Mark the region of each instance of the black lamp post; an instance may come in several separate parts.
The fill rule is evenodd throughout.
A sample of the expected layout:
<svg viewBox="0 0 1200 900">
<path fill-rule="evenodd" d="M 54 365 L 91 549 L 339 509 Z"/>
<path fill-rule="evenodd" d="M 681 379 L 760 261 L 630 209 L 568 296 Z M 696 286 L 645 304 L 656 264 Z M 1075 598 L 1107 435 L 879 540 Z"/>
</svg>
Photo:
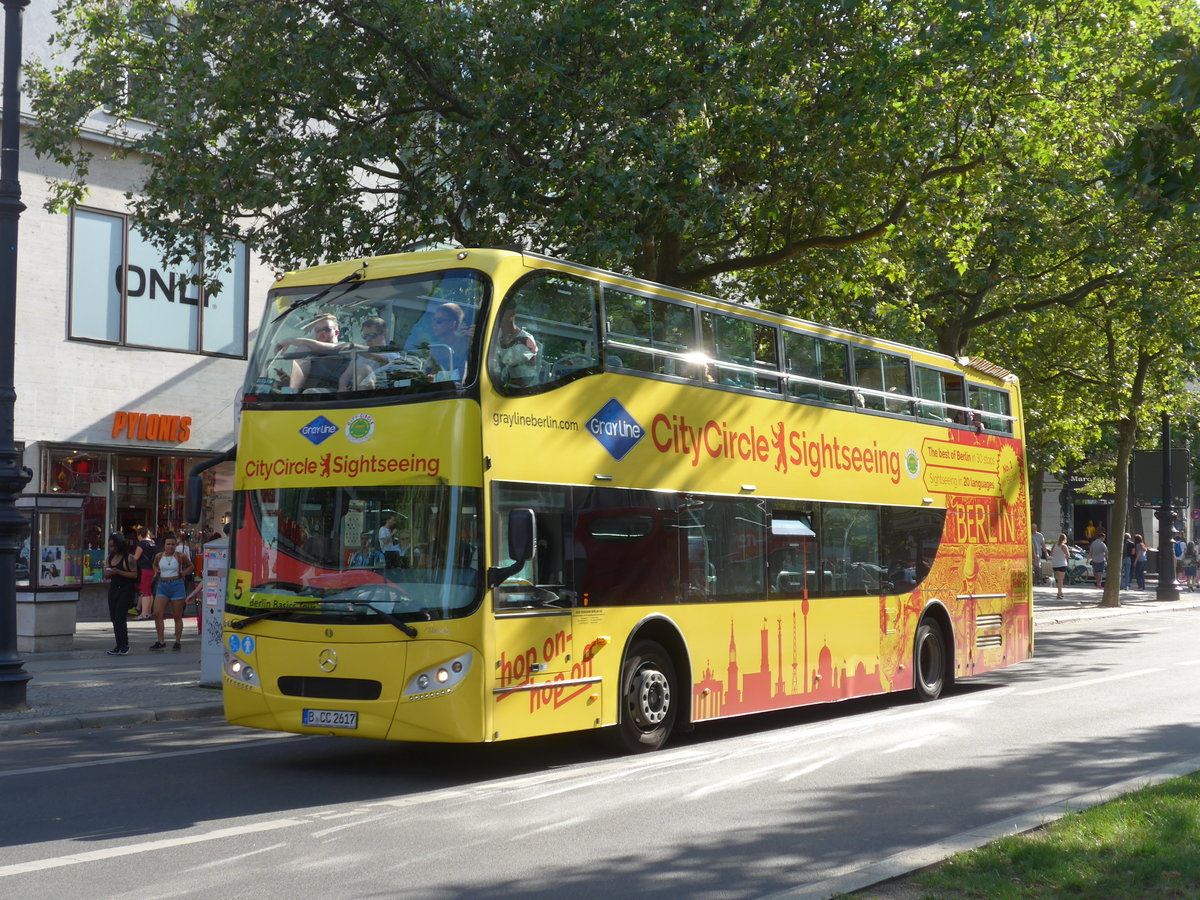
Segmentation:
<svg viewBox="0 0 1200 900">
<path fill-rule="evenodd" d="M 1156 591 L 1156 599 L 1166 601 L 1179 601 L 1180 594 L 1176 578 L 1176 558 L 1174 553 L 1175 515 L 1173 504 L 1174 497 L 1171 458 L 1171 439 L 1169 415 L 1165 411 L 1162 415 L 1162 503 L 1159 511 L 1158 580 Z"/>
<path fill-rule="evenodd" d="M 25 524 L 13 501 L 31 478 L 31 471 L 21 466 L 14 440 L 14 350 L 17 273 L 17 244 L 19 215 L 26 208 L 20 200 L 19 169 L 20 117 L 20 77 L 22 46 L 22 14 L 30 0 L 2 0 L 5 13 L 3 68 L 2 126 L 0 130 L 0 710 L 25 708 L 28 676 L 17 650 L 16 621 L 16 560 Z"/>
</svg>

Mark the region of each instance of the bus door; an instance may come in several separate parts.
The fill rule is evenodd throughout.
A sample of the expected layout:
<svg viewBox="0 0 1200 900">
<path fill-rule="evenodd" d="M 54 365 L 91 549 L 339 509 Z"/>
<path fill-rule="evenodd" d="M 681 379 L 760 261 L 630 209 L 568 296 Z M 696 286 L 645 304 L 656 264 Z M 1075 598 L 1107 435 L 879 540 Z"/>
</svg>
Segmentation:
<svg viewBox="0 0 1200 900">
<path fill-rule="evenodd" d="M 598 698 L 590 699 L 599 686 L 572 678 L 572 671 L 579 672 L 579 661 L 575 646 L 572 612 L 577 602 L 574 593 L 566 586 L 564 545 L 565 511 L 544 509 L 536 511 L 538 535 L 535 557 L 494 589 L 493 596 L 495 652 L 496 660 L 492 695 L 493 721 L 491 730 L 494 739 L 511 739 L 596 726 L 600 713 Z M 506 548 L 507 540 L 501 532 L 495 547 Z M 505 566 L 509 562 L 502 558 L 498 565 Z"/>
</svg>

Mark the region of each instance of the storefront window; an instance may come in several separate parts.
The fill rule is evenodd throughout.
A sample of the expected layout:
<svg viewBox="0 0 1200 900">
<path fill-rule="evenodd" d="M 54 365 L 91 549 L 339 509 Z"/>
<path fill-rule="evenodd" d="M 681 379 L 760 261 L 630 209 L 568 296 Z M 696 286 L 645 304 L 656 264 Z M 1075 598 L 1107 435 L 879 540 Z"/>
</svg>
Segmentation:
<svg viewBox="0 0 1200 900">
<path fill-rule="evenodd" d="M 106 530 L 109 487 L 109 455 L 105 453 L 93 453 L 83 450 L 66 450 L 57 449 L 48 451 L 46 459 L 44 492 L 83 495 L 82 516 L 82 529 L 79 539 L 82 552 L 82 578 L 84 582 L 98 582 L 102 580 L 103 557 L 106 544 Z"/>
<path fill-rule="evenodd" d="M 160 533 L 169 530 L 179 535 L 189 532 L 195 527 L 185 521 L 185 502 L 188 473 L 195 464 L 203 460 L 203 457 L 163 457 L 158 460 L 158 529 Z"/>
<path fill-rule="evenodd" d="M 191 539 L 193 548 L 203 541 L 203 535 L 220 529 L 221 515 L 229 510 L 231 482 L 227 476 L 219 485 L 210 471 L 206 480 L 203 524 L 195 527 L 185 521 L 187 476 L 192 466 L 208 457 L 142 455 L 47 446 L 41 452 L 41 491 L 43 495 L 72 496 L 81 506 L 79 525 L 69 544 L 76 557 L 73 565 L 83 583 L 103 582 L 103 563 L 109 534 L 115 530 L 128 535 L 141 525 L 160 535 L 167 530 Z M 36 543 L 23 545 L 18 563 L 18 583 L 38 582 Z M 42 545 L 51 546 L 49 537 L 41 534 Z"/>
<path fill-rule="evenodd" d="M 140 526 L 154 529 L 157 500 L 157 462 L 155 457 L 116 455 L 115 508 L 113 517 L 119 530 L 127 534 Z"/>
</svg>

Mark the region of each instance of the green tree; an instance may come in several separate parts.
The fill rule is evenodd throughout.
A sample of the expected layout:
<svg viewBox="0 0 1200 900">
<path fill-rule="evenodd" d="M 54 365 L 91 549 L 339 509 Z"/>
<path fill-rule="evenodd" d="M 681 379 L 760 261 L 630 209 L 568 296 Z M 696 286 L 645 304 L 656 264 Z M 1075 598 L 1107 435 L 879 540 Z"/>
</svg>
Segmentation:
<svg viewBox="0 0 1200 900">
<path fill-rule="evenodd" d="M 386 252 L 429 239 L 484 245 L 515 242 L 676 284 L 757 300 L 756 272 L 781 296 L 819 277 L 831 254 L 892 237 L 935 188 L 963 189 L 962 174 L 1008 164 L 1024 118 L 1050 119 L 1043 84 L 1096 57 L 1142 8 L 1141 2 L 1034 0 L 992 6 L 965 2 L 835 3 L 645 0 L 635 2 L 484 0 L 462 4 L 416 0 L 188 0 L 62 0 L 57 46 L 75 60 L 71 69 L 30 69 L 31 95 L 42 124 L 32 142 L 74 172 L 56 195 L 63 206 L 80 199 L 93 145 L 79 142 L 79 124 L 92 109 L 108 109 L 123 150 L 144 153 L 150 174 L 133 207 L 154 241 L 189 255 L 188 233 L 248 238 L 271 264 L 288 267 L 327 258 Z M 864 254 L 870 276 L 896 271 L 885 254 Z M 153 128 L 125 129 L 134 120 L 154 122 Z"/>
<path fill-rule="evenodd" d="M 1195 261 L 1190 234 L 1183 222 L 1163 223 L 1147 232 L 1131 211 L 1123 217 L 1129 240 L 1138 240 L 1126 277 L 1120 284 L 1090 293 L 1086 302 L 1025 321 L 1012 318 L 987 331 L 988 342 L 997 352 L 997 359 L 1013 366 L 1022 376 L 1028 430 L 1038 436 L 1030 448 L 1035 470 L 1061 470 L 1067 461 L 1083 462 L 1090 456 L 1115 489 L 1108 542 L 1114 574 L 1106 580 L 1101 606 L 1119 606 L 1120 536 L 1128 515 L 1130 461 L 1135 446 L 1156 447 L 1161 413 L 1194 420 L 1198 398 L 1186 388 L 1200 376 L 1200 348 L 1193 325 L 1200 315 L 1200 287 L 1194 277 Z"/>
</svg>

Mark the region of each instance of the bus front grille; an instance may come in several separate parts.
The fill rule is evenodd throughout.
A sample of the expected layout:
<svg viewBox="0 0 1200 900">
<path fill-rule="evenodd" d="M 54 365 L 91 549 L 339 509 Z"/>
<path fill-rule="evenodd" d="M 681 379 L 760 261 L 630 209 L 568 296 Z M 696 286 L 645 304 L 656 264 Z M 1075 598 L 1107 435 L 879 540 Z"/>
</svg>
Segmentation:
<svg viewBox="0 0 1200 900">
<path fill-rule="evenodd" d="M 382 690 L 381 682 L 373 680 L 329 677 L 297 676 L 280 676 L 277 683 L 280 693 L 287 696 L 337 700 L 374 700 L 379 698 Z"/>
</svg>

